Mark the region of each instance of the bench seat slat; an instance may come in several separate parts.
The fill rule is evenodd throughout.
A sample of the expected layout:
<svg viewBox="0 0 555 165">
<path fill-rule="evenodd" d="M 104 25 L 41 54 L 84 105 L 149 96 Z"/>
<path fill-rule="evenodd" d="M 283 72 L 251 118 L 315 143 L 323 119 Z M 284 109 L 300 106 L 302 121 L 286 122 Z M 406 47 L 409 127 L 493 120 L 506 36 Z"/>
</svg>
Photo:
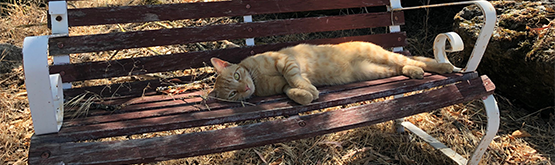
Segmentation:
<svg viewBox="0 0 555 165">
<path fill-rule="evenodd" d="M 110 117 L 104 117 L 107 118 L 120 118 L 115 115 L 119 114 L 148 109 L 159 111 L 159 116 L 168 114 L 178 112 L 184 112 L 184 109 L 172 108 L 178 106 L 184 106 L 187 104 L 199 104 L 201 100 L 198 98 L 193 98 L 205 93 L 203 91 L 194 91 L 186 93 L 178 94 L 170 96 L 158 94 L 154 95 L 153 94 L 134 97 L 117 97 L 105 98 L 102 102 L 102 104 L 109 105 L 126 105 L 117 111 L 100 110 L 96 109 L 89 110 L 88 116 L 110 115 Z M 391 78 L 360 82 L 337 86 L 330 86 L 318 87 L 321 94 L 325 94 L 329 93 L 355 89 L 400 81 L 408 79 L 408 77 L 402 76 L 391 77 Z M 104 120 L 96 118 L 81 118 L 72 120 L 72 114 L 67 114 L 64 127 L 78 125 L 82 125 L 88 123 L 108 122 Z M 281 95 L 277 95 L 275 96 L 249 98 L 248 102 L 256 103 L 259 104 L 271 102 L 276 102 L 287 98 Z M 211 110 L 226 108 L 231 108 L 231 105 L 225 104 L 224 103 L 214 104 L 207 103 Z M 465 74 L 461 79 L 469 79 L 476 76 L 478 74 Z M 443 75 L 450 78 L 460 76 L 457 74 L 449 74 L 447 75 Z M 235 107 L 238 107 L 238 104 L 231 104 Z M 425 76 L 430 76 L 430 73 L 426 73 Z M 122 115 L 120 120 L 126 118 Z M 198 108 L 193 108 L 193 110 L 198 110 Z M 172 109 L 178 110 L 175 112 Z"/>
<path fill-rule="evenodd" d="M 454 104 L 478 99 L 493 93 L 495 86 L 486 75 L 466 81 L 462 81 L 457 84 L 405 97 L 332 111 L 303 116 L 295 116 L 283 119 L 217 130 L 178 135 L 122 141 L 79 143 L 38 143 L 34 142 L 29 157 L 30 162 L 40 164 L 64 161 L 64 163 L 88 163 L 92 164 L 103 163 L 133 163 L 155 161 L 162 159 L 177 158 L 207 154 L 233 150 L 299 139 L 353 128 L 382 122 L 416 114 Z M 45 152 L 51 153 L 48 158 L 41 158 L 41 154 Z M 78 155 L 87 155 L 87 157 L 78 157 Z M 207 145 L 206 141 L 214 142 Z M 33 138 L 37 142 L 40 138 Z M 96 159 L 100 156 L 104 159 Z"/>
<path fill-rule="evenodd" d="M 358 83 L 358 88 L 343 90 L 337 90 L 338 86 L 331 86 L 327 89 L 325 87 L 321 89 L 322 93 L 318 100 L 308 105 L 301 106 L 284 97 L 286 96 L 273 97 L 275 100 L 255 106 L 240 107 L 240 103 L 220 103 L 218 102 L 208 105 L 220 108 L 208 110 L 203 104 L 196 103 L 186 104 L 188 106 L 148 107 L 140 111 L 118 114 L 109 114 L 105 116 L 94 116 L 89 118 L 67 121 L 58 134 L 46 135 L 41 138 L 59 141 L 69 141 L 95 139 L 105 137 L 126 135 L 133 134 L 168 130 L 232 122 L 284 115 L 294 115 L 303 112 L 368 100 L 419 90 L 426 89 L 432 86 L 440 86 L 477 77 L 477 73 L 460 74 L 456 73 L 448 75 L 431 75 L 422 80 L 408 79 L 403 76 L 395 77 L 374 82 L 370 81 Z M 164 106 L 163 104 L 153 103 L 157 106 Z M 167 101 L 166 104 L 170 104 L 174 101 Z"/>
<path fill-rule="evenodd" d="M 50 74 L 61 73 L 63 82 L 69 82 L 103 78 L 108 78 L 121 76 L 136 75 L 148 73 L 152 73 L 188 69 L 193 68 L 204 67 L 203 62 L 209 62 L 211 57 L 218 57 L 234 63 L 240 62 L 240 60 L 252 55 L 268 51 L 278 50 L 284 47 L 291 46 L 301 43 L 322 44 L 333 44 L 351 41 L 366 41 L 373 42 L 383 47 L 390 47 L 406 45 L 406 33 L 401 32 L 399 33 L 392 33 L 336 38 L 321 39 L 286 43 L 273 44 L 236 48 L 209 51 L 182 53 L 178 54 L 144 57 L 129 59 L 125 59 L 110 61 L 93 62 L 58 65 L 54 65 L 50 67 Z M 95 90 L 88 89 L 100 94 L 104 87 L 97 87 Z M 141 90 L 137 90 L 138 94 L 143 94 L 142 88 L 136 88 Z"/>
<path fill-rule="evenodd" d="M 388 26 L 392 24 L 391 14 L 386 11 L 381 13 L 374 13 L 334 16 L 303 18 L 267 21 L 243 23 L 218 25 L 155 30 L 143 31 L 113 33 L 92 35 L 51 38 L 49 41 L 49 51 L 50 55 L 59 55 L 77 53 L 94 52 L 134 48 L 182 44 L 198 42 L 248 38 L 293 34 L 303 33 L 333 31 L 352 29 L 357 29 Z M 404 25 L 404 18 L 402 12 L 395 12 L 395 16 L 399 19 L 393 21 L 396 25 Z"/>
<path fill-rule="evenodd" d="M 352 8 L 379 6 L 384 6 L 390 3 L 388 1 L 380 0 L 342 0 L 340 1 L 334 0 L 239 0 L 233 0 L 233 1 L 198 3 L 167 4 L 161 5 L 139 6 L 112 7 L 92 8 L 68 9 L 69 21 L 68 19 L 69 26 L 81 26 L 107 24 L 126 23 L 134 23 L 171 20 L 194 19 L 212 17 L 217 17 L 238 16 L 264 14 L 293 12 L 306 11 Z"/>
<path fill-rule="evenodd" d="M 89 116 L 110 115 L 109 117 L 104 117 L 102 118 L 124 119 L 133 117 L 124 117 L 124 115 L 120 115 L 120 117 L 116 117 L 115 115 L 124 114 L 129 112 L 147 110 L 155 110 L 158 116 L 166 115 L 178 112 L 183 112 L 183 109 L 175 108 L 176 111 L 171 110 L 173 107 L 182 106 L 189 104 L 200 104 L 200 98 L 192 98 L 189 96 L 197 96 L 203 94 L 204 91 L 194 91 L 187 93 L 179 94 L 171 96 L 165 95 L 160 95 L 145 96 L 134 98 L 107 98 L 110 100 L 105 100 L 101 103 L 108 105 L 120 105 L 125 104 L 125 106 L 115 112 L 103 110 L 90 110 Z M 356 89 L 366 87 L 374 86 L 406 80 L 409 78 L 405 76 L 397 76 L 389 78 L 370 81 L 366 81 L 337 86 L 328 86 L 318 87 L 321 94 L 325 94 L 330 93 Z M 66 126 L 82 125 L 88 123 L 108 122 L 104 119 L 92 118 L 82 118 L 74 120 L 70 118 L 66 118 L 65 128 Z M 259 97 L 254 97 L 246 101 L 253 103 L 260 104 L 279 101 L 287 99 L 284 95 L 275 95 L 277 96 Z M 458 74 L 452 73 L 454 74 L 441 75 L 451 79 L 450 81 L 465 80 L 478 76 L 475 73 L 462 75 L 462 77 Z M 231 108 L 232 105 L 238 108 L 238 104 L 227 105 L 222 103 L 216 104 L 207 103 L 211 110 L 226 108 Z M 436 78 L 443 78 L 437 75 L 432 76 L 428 72 L 425 76 L 429 79 Z M 164 108 L 171 108 L 169 109 L 162 109 Z M 195 108 L 197 111 L 199 108 Z"/>
</svg>

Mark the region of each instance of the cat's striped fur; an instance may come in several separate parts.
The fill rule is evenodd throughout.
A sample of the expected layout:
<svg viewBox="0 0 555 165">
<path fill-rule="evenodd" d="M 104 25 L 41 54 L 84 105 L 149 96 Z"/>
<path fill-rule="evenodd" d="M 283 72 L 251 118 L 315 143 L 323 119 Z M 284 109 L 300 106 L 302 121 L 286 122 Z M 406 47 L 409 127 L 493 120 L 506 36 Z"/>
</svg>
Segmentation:
<svg viewBox="0 0 555 165">
<path fill-rule="evenodd" d="M 424 70 L 439 73 L 449 73 L 453 71 L 453 65 L 446 63 L 437 63 L 436 60 L 424 57 L 408 57 L 388 51 L 374 44 L 367 42 L 348 42 L 335 45 L 314 45 L 302 44 L 277 51 L 272 51 L 259 54 L 246 58 L 238 64 L 232 64 L 216 58 L 210 59 L 218 75 L 214 89 L 209 95 L 216 97 L 236 101 L 243 100 L 252 96 L 265 96 L 283 93 L 296 102 L 302 104 L 307 104 L 317 99 L 319 93 L 315 86 L 324 85 L 336 85 L 365 80 L 369 80 L 394 76 L 402 74 L 417 79 L 423 78 Z"/>
</svg>

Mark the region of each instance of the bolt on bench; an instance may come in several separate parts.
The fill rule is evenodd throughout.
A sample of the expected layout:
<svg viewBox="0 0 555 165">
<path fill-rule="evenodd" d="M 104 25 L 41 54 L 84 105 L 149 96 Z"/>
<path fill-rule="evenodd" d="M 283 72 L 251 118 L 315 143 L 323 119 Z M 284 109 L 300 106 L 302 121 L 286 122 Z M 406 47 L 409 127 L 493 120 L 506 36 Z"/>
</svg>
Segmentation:
<svg viewBox="0 0 555 165">
<path fill-rule="evenodd" d="M 116 164 L 149 162 L 215 153 L 288 141 L 330 133 L 397 119 L 476 99 L 483 99 L 488 115 L 487 131 L 469 161 L 436 140 L 409 122 L 398 120 L 400 125 L 419 136 L 460 164 L 477 164 L 498 130 L 499 114 L 493 94 L 495 86 L 487 76 L 475 72 L 493 30 L 496 18 L 493 6 L 486 1 L 460 2 L 479 5 L 484 14 L 485 23 L 466 68 L 456 68 L 456 74 L 427 74 L 423 80 L 410 79 L 404 76 L 354 83 L 345 85 L 319 87 L 321 97 L 312 103 L 304 106 L 295 103 L 283 95 L 253 98 L 247 101 L 254 104 L 245 106 L 240 103 L 217 101 L 204 103 L 200 96 L 204 91 L 194 90 L 170 96 L 156 92 L 156 88 L 164 85 L 158 80 L 150 80 L 94 86 L 74 87 L 72 82 L 165 72 L 204 67 L 211 57 L 216 57 L 236 63 L 251 55 L 267 51 L 277 50 L 300 43 L 331 44 L 352 41 L 369 41 L 398 52 L 405 52 L 402 46 L 406 45 L 406 33 L 401 31 L 400 25 L 405 24 L 402 10 L 411 9 L 401 7 L 399 0 L 384 1 L 380 0 L 235 0 L 231 1 L 133 6 L 68 9 L 66 1 L 49 1 L 49 12 L 52 28 L 52 35 L 27 37 L 24 42 L 24 65 L 29 101 L 35 129 L 29 153 L 29 164 Z M 246 39 L 246 46 L 242 47 L 100 61 L 71 63 L 69 54 L 109 51 L 235 39 Z M 218 24 L 202 26 L 86 35 L 69 35 L 69 27 L 164 21 L 207 18 L 212 17 L 243 17 L 244 22 L 232 24 Z M 254 38 L 379 27 L 387 28 L 389 33 L 372 34 L 255 45 Z M 222 129 L 157 137 L 116 141 L 93 141 L 103 138 L 172 130 L 260 119 L 285 115 L 284 118 Z M 64 114 L 64 103 L 86 91 L 104 97 L 95 101 L 106 105 L 121 106 L 115 111 L 92 107 L 86 116 L 74 119 Z M 351 8 L 377 9 L 360 13 L 326 16 L 280 19 L 253 22 L 252 15 L 271 14 L 340 9 Z M 462 50 L 462 40 L 456 33 L 448 32 L 437 36 L 434 45 L 435 58 L 442 62 L 448 62 L 445 52 Z M 394 99 L 336 110 L 305 115 L 300 113 L 390 96 Z M 193 76 L 175 77 L 183 82 L 193 81 Z M 403 94 L 421 90 L 425 92 L 406 96 Z M 113 90 L 122 85 L 126 86 L 126 90 Z M 47 63 L 50 55 L 54 64 Z M 451 46 L 446 50 L 447 40 Z"/>
</svg>

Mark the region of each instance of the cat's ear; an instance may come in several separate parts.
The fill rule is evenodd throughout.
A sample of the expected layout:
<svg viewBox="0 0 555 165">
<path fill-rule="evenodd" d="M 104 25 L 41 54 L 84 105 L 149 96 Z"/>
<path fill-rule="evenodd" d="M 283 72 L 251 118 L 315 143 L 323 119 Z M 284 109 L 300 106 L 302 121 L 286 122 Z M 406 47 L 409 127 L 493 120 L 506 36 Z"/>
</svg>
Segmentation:
<svg viewBox="0 0 555 165">
<path fill-rule="evenodd" d="M 212 90 L 209 94 L 208 92 L 208 97 L 206 98 L 210 99 L 217 98 L 217 96 L 216 91 Z"/>
<path fill-rule="evenodd" d="M 218 58 L 211 58 L 211 62 L 215 69 L 218 74 L 220 74 L 223 70 L 224 69 L 232 64 L 228 62 L 220 59 Z"/>
</svg>

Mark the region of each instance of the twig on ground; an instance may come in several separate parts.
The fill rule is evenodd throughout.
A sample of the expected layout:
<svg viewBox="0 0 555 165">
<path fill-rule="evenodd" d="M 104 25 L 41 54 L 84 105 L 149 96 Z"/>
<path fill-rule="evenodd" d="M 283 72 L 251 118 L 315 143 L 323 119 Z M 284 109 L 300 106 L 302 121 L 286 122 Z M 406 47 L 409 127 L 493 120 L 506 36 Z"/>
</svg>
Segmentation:
<svg viewBox="0 0 555 165">
<path fill-rule="evenodd" d="M 21 25 L 16 26 L 16 28 L 25 28 L 37 26 L 45 26 L 48 24 L 46 23 L 37 23 L 33 24 L 29 24 Z"/>
<path fill-rule="evenodd" d="M 541 112 L 548 109 L 555 109 L 555 107 L 553 106 L 548 106 L 550 107 L 546 107 L 541 109 L 529 114 L 515 120 L 515 121 L 519 121 L 527 118 L 531 116 Z"/>
<path fill-rule="evenodd" d="M 1 80 L 0 83 L 1 84 L 12 78 L 16 76 L 18 76 L 18 74 L 15 74 L 11 75 L 5 79 Z"/>
<path fill-rule="evenodd" d="M 254 151 L 264 163 L 264 164 L 268 164 L 268 163 L 264 158 L 260 152 L 259 152 L 255 149 L 253 149 Z"/>
</svg>

